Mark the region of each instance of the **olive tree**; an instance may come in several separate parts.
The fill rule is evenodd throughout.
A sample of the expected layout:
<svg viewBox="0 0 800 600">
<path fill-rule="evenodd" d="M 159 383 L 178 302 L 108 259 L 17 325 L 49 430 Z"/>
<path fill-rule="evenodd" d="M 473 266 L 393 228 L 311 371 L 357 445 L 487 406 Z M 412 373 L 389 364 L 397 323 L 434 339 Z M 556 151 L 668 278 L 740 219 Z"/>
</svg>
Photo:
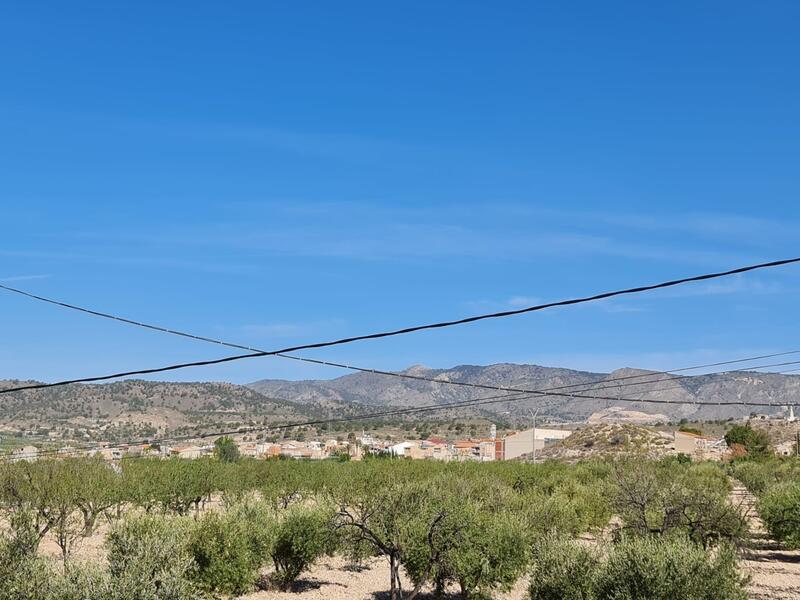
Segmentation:
<svg viewBox="0 0 800 600">
<path fill-rule="evenodd" d="M 431 503 L 427 487 L 423 482 L 399 481 L 380 468 L 372 467 L 367 478 L 362 471 L 359 476 L 343 479 L 333 493 L 337 507 L 335 525 L 345 545 L 371 545 L 376 553 L 387 558 L 389 565 L 391 600 L 412 600 L 417 596 L 428 579 L 433 567 L 433 555 L 430 554 L 414 588 L 407 595 L 403 594 L 400 567 L 407 559 L 409 551 L 418 541 L 419 537 L 432 539 L 446 516 L 443 511 Z"/>
<path fill-rule="evenodd" d="M 623 521 L 623 530 L 629 533 L 666 535 L 680 530 L 705 547 L 721 541 L 740 543 L 747 537 L 747 523 L 743 507 L 732 504 L 729 499 L 730 484 L 722 469 L 710 464 L 683 465 L 673 461 L 658 462 L 636 459 L 616 461 L 612 473 L 613 487 L 611 493 L 612 504 Z"/>
</svg>

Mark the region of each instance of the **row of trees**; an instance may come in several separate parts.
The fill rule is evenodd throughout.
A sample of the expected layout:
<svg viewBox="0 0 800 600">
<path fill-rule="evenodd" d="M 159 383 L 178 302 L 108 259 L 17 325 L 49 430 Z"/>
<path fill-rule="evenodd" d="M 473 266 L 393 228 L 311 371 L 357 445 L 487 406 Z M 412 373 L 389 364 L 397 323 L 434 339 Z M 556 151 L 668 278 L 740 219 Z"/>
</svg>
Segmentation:
<svg viewBox="0 0 800 600">
<path fill-rule="evenodd" d="M 770 534 L 773 538 L 782 542 L 789 548 L 800 548 L 800 458 L 780 458 L 770 457 L 759 460 L 740 460 L 733 468 L 733 475 L 741 481 L 758 499 L 758 510 Z"/>
<path fill-rule="evenodd" d="M 657 545 L 661 572 L 681 571 L 713 574 L 721 595 L 702 596 L 698 581 L 658 583 L 674 597 L 739 598 L 743 583 L 730 568 L 729 547 L 744 539 L 744 517 L 728 500 L 730 482 L 719 466 L 665 461 L 630 460 L 613 463 L 589 462 L 578 464 L 465 463 L 449 464 L 430 461 L 370 460 L 358 463 L 236 460 L 126 460 L 119 469 L 95 459 L 0 464 L 0 503 L 10 527 L 0 549 L 6 574 L 21 587 L 40 578 L 59 582 L 43 589 L 80 589 L 79 599 L 187 600 L 210 595 L 240 594 L 266 584 L 286 589 L 322 555 L 338 553 L 355 563 L 382 556 L 388 565 L 388 584 L 391 600 L 414 600 L 427 585 L 438 593 L 456 587 L 464 598 L 487 598 L 513 584 L 532 569 L 531 598 L 570 597 L 565 587 L 559 597 L 552 586 L 569 586 L 570 576 L 555 580 L 553 556 L 576 554 L 572 540 L 588 531 L 605 538 L 612 513 L 622 519 L 609 546 L 593 557 L 590 594 L 574 598 L 649 598 L 658 596 L 613 594 L 604 582 L 638 551 L 652 551 L 635 540 Z M 110 522 L 107 569 L 82 565 L 71 555 L 83 536 L 91 535 L 98 522 Z M 39 542 L 50 533 L 61 548 L 65 567 L 58 573 L 36 558 Z M 71 596 L 48 595 L 0 596 L 0 600 L 25 597 L 65 600 Z"/>
</svg>

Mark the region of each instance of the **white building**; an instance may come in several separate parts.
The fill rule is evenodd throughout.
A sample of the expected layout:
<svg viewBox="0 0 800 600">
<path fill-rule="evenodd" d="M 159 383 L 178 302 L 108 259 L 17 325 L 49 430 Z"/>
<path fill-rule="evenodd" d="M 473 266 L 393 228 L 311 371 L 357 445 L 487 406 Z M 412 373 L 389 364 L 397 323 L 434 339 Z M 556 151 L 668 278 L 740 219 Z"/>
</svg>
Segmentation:
<svg viewBox="0 0 800 600">
<path fill-rule="evenodd" d="M 389 447 L 388 451 L 391 455 L 400 457 L 405 456 L 412 449 L 417 447 L 417 444 L 407 441 L 405 441 Z"/>
<path fill-rule="evenodd" d="M 19 461 L 24 461 L 33 462 L 37 460 L 39 452 L 37 447 L 33 446 L 25 446 L 13 451 L 11 460 L 14 462 Z"/>
<path fill-rule="evenodd" d="M 498 450 L 498 454 L 505 460 L 517 458 L 523 455 L 533 453 L 535 447 L 536 452 L 553 442 L 567 438 L 573 432 L 566 430 L 562 430 L 542 428 L 538 428 L 533 429 L 529 429 L 508 435 L 500 441 L 501 446 Z"/>
</svg>

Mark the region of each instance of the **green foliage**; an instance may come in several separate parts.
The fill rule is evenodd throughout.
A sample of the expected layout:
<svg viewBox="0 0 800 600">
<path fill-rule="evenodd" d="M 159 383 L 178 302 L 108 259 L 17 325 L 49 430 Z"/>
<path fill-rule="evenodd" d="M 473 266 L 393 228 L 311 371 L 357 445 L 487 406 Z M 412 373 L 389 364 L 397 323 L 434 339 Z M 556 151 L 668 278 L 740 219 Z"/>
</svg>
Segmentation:
<svg viewBox="0 0 800 600">
<path fill-rule="evenodd" d="M 734 425 L 725 435 L 725 440 L 728 445 L 738 444 L 743 446 L 747 451 L 748 457 L 753 458 L 762 458 L 772 455 L 769 436 L 766 431 L 753 429 L 749 423 L 742 425 Z"/>
<path fill-rule="evenodd" d="M 473 509 L 472 514 L 450 522 L 450 532 L 454 533 L 445 545 L 445 550 L 433 560 L 437 570 L 434 580 L 438 582 L 445 580 L 456 582 L 460 587 L 464 596 L 472 598 L 490 598 L 496 589 L 508 591 L 524 572 L 528 562 L 528 555 L 524 529 L 520 520 L 510 515 L 486 512 Z"/>
<path fill-rule="evenodd" d="M 599 575 L 597 582 L 597 597 L 624 600 L 672 600 L 679 598 L 686 600 L 745 600 L 748 596 L 745 588 L 746 580 L 737 571 L 735 550 L 726 544 L 712 551 L 706 550 L 687 539 L 679 537 L 670 538 L 634 537 L 624 540 L 613 548 Z"/>
<path fill-rule="evenodd" d="M 213 492 L 218 491 L 226 486 L 227 467 L 233 468 L 237 465 L 230 465 L 211 459 L 186 460 L 178 459 L 163 460 L 157 459 L 128 460 L 123 467 L 123 492 L 125 499 L 150 511 L 155 507 L 160 507 L 162 511 L 186 515 L 193 509 L 198 512 Z"/>
<path fill-rule="evenodd" d="M 739 461 L 732 466 L 732 475 L 739 480 L 756 496 L 762 495 L 772 487 L 783 482 L 796 481 L 800 479 L 800 459 L 792 457 L 790 458 L 776 458 L 771 460 L 753 461 Z"/>
<path fill-rule="evenodd" d="M 258 461 L 244 457 L 232 463 L 211 458 L 192 460 L 124 460 L 121 476 L 101 461 L 66 460 L 0 464 L 0 509 L 9 528 L 0 543 L 0 581 L 17 596 L 0 596 L 0 600 L 25 598 L 28 582 L 56 582 L 64 592 L 56 600 L 188 600 L 209 595 L 240 594 L 252 589 L 264 564 L 274 565 L 276 583 L 286 589 L 320 556 L 335 549 L 354 559 L 380 555 L 389 559 L 390 593 L 398 599 L 401 567 L 405 569 L 415 585 L 412 594 L 429 584 L 442 591 L 447 585 L 459 586 L 466 597 L 483 598 L 510 587 L 523 573 L 533 552 L 535 577 L 530 590 L 533 597 L 590 598 L 598 589 L 601 571 L 615 564 L 559 540 L 605 528 L 612 513 L 623 518 L 623 539 L 632 534 L 667 545 L 677 532 L 696 542 L 698 556 L 709 557 L 702 548 L 742 539 L 745 521 L 728 500 L 730 484 L 723 468 L 709 463 L 684 464 L 679 460 L 524 464 L 520 462 L 464 463 L 401 460 L 335 461 Z M 66 548 L 102 515 L 112 518 L 123 505 L 130 516 L 114 525 L 108 537 L 108 569 L 70 563 L 64 575 L 34 557 L 43 534 L 63 534 Z M 730 470 L 761 493 L 765 519 L 777 524 L 794 498 L 787 490 L 800 471 L 800 460 L 775 460 L 734 464 Z M 201 510 L 212 496 L 223 499 L 222 510 L 205 513 Z M 576 579 L 570 573 L 579 566 L 599 574 Z M 619 552 L 635 542 L 624 539 Z M 773 527 L 785 539 L 795 539 Z"/>
<path fill-rule="evenodd" d="M 747 599 L 746 580 L 737 571 L 735 550 L 730 546 L 723 545 L 714 550 L 707 550 L 683 537 L 637 537 L 625 538 L 605 551 L 581 546 L 573 541 L 551 537 L 542 539 L 534 548 L 530 590 L 531 600 L 671 600 L 678 598 L 689 600 L 743 600 Z"/>
<path fill-rule="evenodd" d="M 234 440 L 227 436 L 223 436 L 216 439 L 214 445 L 215 454 L 219 460 L 229 463 L 237 462 L 241 457 L 239 449 Z"/>
<path fill-rule="evenodd" d="M 733 465 L 733 476 L 740 480 L 745 486 L 750 491 L 757 496 L 763 494 L 775 481 L 772 475 L 775 464 L 771 464 L 751 461 L 741 461 Z"/>
<path fill-rule="evenodd" d="M 332 512 L 324 507 L 312 507 L 294 506 L 289 508 L 277 524 L 271 554 L 275 570 L 275 581 L 282 590 L 288 590 L 299 576 L 305 571 L 319 558 L 333 549 Z"/>
<path fill-rule="evenodd" d="M 688 536 L 705 547 L 723 541 L 739 543 L 747 536 L 747 522 L 742 510 L 732 504 L 728 497 L 731 487 L 726 475 L 718 465 L 707 463 L 686 465 L 670 460 L 658 462 L 639 460 L 628 460 L 615 463 L 613 473 L 612 504 L 623 521 L 623 532 L 643 535 L 653 534 L 664 535 L 679 532 Z"/>
<path fill-rule="evenodd" d="M 800 481 L 786 482 L 773 486 L 759 499 L 759 512 L 769 532 L 774 538 L 783 542 L 789 548 L 800 548 Z"/>
<path fill-rule="evenodd" d="M 107 539 L 109 571 L 117 590 L 126 590 L 129 595 L 124 597 L 131 600 L 193 600 L 201 596 L 199 590 L 192 581 L 196 568 L 187 548 L 187 541 L 192 525 L 191 520 L 179 517 L 168 517 L 157 515 L 135 515 L 115 525 L 109 533 Z"/>
<path fill-rule="evenodd" d="M 206 590 L 227 594 L 238 595 L 251 590 L 256 582 L 262 558 L 255 552 L 250 536 L 250 523 L 235 513 L 223 515 L 212 512 L 203 516 L 192 530 L 188 547 L 195 564 L 194 579 Z"/>
<path fill-rule="evenodd" d="M 107 572 L 94 564 L 85 563 L 71 566 L 63 573 L 44 568 L 49 572 L 49 584 L 46 589 L 39 592 L 42 596 L 37 597 L 45 600 L 120 600 L 124 598 L 143 600 L 142 596 L 136 596 L 137 589 L 125 587 L 123 582 L 112 580 Z M 159 597 L 150 597 L 154 600 L 168 599 L 164 596 Z M 184 600 L 179 598 L 169 598 L 169 600 Z"/>
<path fill-rule="evenodd" d="M 601 563 L 597 552 L 554 534 L 549 534 L 534 542 L 531 562 L 532 566 L 529 589 L 531 600 L 593 600 L 597 597 L 595 590 L 600 571 Z"/>
<path fill-rule="evenodd" d="M 0 548 L 0 600 L 26 600 L 35 598 L 50 599 L 54 591 L 54 578 L 55 572 L 43 558 L 35 557 L 28 557 L 21 560 L 15 560 L 11 563 L 6 562 L 9 558 L 3 555 L 5 550 Z"/>
</svg>

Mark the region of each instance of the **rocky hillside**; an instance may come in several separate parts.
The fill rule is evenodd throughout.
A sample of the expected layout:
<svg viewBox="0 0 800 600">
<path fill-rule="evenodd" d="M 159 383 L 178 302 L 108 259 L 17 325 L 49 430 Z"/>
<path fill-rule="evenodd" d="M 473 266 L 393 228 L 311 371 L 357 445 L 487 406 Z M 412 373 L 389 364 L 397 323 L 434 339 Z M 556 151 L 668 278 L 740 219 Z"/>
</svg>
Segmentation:
<svg viewBox="0 0 800 600">
<path fill-rule="evenodd" d="M 673 445 L 672 435 L 629 423 L 605 423 L 591 425 L 580 428 L 568 437 L 544 448 L 536 456 L 540 459 L 553 458 L 563 460 L 578 460 L 601 456 L 613 456 L 629 454 L 648 454 L 652 456 L 663 456 L 670 452 Z M 521 460 L 532 460 L 532 455 L 524 455 Z"/>
<path fill-rule="evenodd" d="M 536 405 L 542 405 L 541 414 L 568 420 L 583 420 L 593 414 L 617 406 L 642 413 L 664 415 L 671 419 L 711 420 L 745 416 L 753 412 L 770 414 L 782 412 L 784 403 L 800 398 L 800 376 L 744 372 L 675 379 L 673 375 L 630 369 L 622 369 L 609 373 L 596 373 L 531 365 L 498 364 L 487 366 L 458 366 L 451 369 L 430 369 L 419 365 L 402 372 L 445 380 L 540 390 L 582 384 L 578 387 L 558 392 L 566 394 L 573 393 L 574 397 L 552 396 L 519 402 L 493 403 L 470 409 L 461 409 L 460 414 L 494 414 L 521 417 L 528 415 L 528 409 Z M 281 380 L 262 380 L 249 384 L 251 388 L 269 396 L 290 398 L 299 403 L 353 402 L 374 406 L 408 407 L 437 403 L 441 404 L 497 395 L 499 392 L 438 384 L 364 373 L 356 373 L 330 380 L 285 381 Z M 721 406 L 726 403 L 741 400 L 774 403 L 774 407 Z M 651 400 L 686 403 L 672 404 L 645 402 L 623 402 L 622 399 Z M 589 399 L 579 397 L 587 395 L 605 396 L 609 399 Z M 713 402 L 721 405 L 699 406 L 693 402 Z M 648 377 L 634 380 L 630 377 L 644 374 Z"/>
<path fill-rule="evenodd" d="M 299 404 L 269 397 L 247 387 L 226 383 L 178 383 L 129 380 L 101 385 L 75 385 L 17 392 L 4 394 L 0 403 L 0 426 L 7 430 L 48 428 L 60 430 L 69 429 L 107 434 L 109 438 L 137 435 L 145 436 L 221 425 L 257 422 L 275 423 L 326 415 L 328 411 L 313 403 Z M 35 383 L 23 381 L 0 381 L 0 389 Z M 350 405 L 344 410 L 355 410 Z"/>
</svg>

